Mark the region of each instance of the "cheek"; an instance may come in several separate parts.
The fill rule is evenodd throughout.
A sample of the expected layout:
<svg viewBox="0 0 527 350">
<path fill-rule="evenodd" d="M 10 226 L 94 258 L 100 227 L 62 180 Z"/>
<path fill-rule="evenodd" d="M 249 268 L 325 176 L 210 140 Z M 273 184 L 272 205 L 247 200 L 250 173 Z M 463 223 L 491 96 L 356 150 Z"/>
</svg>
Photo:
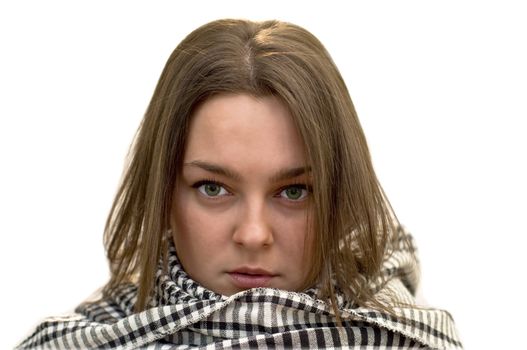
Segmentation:
<svg viewBox="0 0 527 350">
<path fill-rule="evenodd" d="M 188 273 L 190 277 L 202 284 L 208 279 L 210 270 L 209 262 L 214 261 L 214 246 L 210 240 L 213 235 L 210 224 L 199 212 L 195 210 L 192 203 L 185 201 L 180 201 L 174 208 L 172 215 L 173 238 L 175 245 L 177 254 L 184 270 Z"/>
<path fill-rule="evenodd" d="M 181 194 L 176 197 L 177 201 L 173 211 L 173 219 L 172 223 L 174 230 L 174 240 L 176 245 L 176 249 L 180 258 L 189 257 L 193 259 L 205 258 L 209 251 L 215 249 L 216 245 L 225 240 L 227 229 L 225 221 L 220 217 L 206 210 L 193 199 L 191 194 Z"/>
<path fill-rule="evenodd" d="M 201 222 L 194 214 L 195 212 L 192 208 L 192 204 L 189 200 L 189 196 L 182 190 L 176 192 L 174 199 L 175 203 L 172 210 L 172 219 L 173 237 L 176 248 L 177 254 L 183 265 L 187 265 L 186 263 L 192 262 L 196 258 L 194 252 L 198 252 L 201 251 L 199 244 L 202 240 L 197 237 L 201 231 L 199 227 L 195 226 Z"/>
<path fill-rule="evenodd" d="M 312 235 L 309 231 L 312 224 L 308 221 L 307 217 L 304 213 L 303 215 L 293 215 L 285 216 L 277 220 L 275 227 L 280 228 L 274 232 L 283 247 L 285 257 L 290 260 L 295 260 L 297 266 L 300 261 L 303 267 L 310 257 L 310 248 L 312 245 Z"/>
</svg>

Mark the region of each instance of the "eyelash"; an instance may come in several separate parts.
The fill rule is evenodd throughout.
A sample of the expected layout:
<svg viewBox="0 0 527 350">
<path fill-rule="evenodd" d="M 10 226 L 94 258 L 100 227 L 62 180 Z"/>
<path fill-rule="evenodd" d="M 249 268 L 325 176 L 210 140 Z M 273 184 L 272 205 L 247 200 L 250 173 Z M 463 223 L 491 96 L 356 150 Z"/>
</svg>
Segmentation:
<svg viewBox="0 0 527 350">
<path fill-rule="evenodd" d="M 203 179 L 195 183 L 190 187 L 197 189 L 202 186 L 208 184 L 213 184 L 221 187 L 227 191 L 230 195 L 230 192 L 225 184 L 219 181 L 212 179 Z M 308 192 L 307 197 L 312 191 L 312 187 L 306 184 L 300 183 L 293 183 L 282 187 L 276 191 L 276 196 L 279 197 L 282 192 L 287 189 L 292 187 L 296 187 L 302 190 L 306 190 Z M 207 198 L 211 199 L 215 198 L 215 196 L 207 196 Z M 300 202 L 300 200 L 294 201 L 296 200 L 288 200 L 294 202 Z"/>
</svg>

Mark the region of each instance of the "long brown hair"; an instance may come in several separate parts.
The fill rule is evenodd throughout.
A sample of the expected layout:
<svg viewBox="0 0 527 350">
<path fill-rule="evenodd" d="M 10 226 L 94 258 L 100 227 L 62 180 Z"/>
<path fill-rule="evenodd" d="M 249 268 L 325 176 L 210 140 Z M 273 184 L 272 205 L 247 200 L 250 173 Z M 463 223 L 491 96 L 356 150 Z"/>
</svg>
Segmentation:
<svg viewBox="0 0 527 350">
<path fill-rule="evenodd" d="M 397 239 L 396 220 L 374 173 L 366 141 L 346 86 L 332 59 L 317 38 L 300 26 L 276 21 L 254 22 L 243 20 L 217 20 L 196 29 L 181 42 L 168 59 L 131 149 L 128 164 L 105 227 L 105 243 L 111 270 L 111 278 L 103 291 L 107 295 L 124 282 L 133 282 L 138 284 L 137 312 L 145 308 L 153 291 L 155 272 L 160 258 L 166 257 L 168 246 L 166 233 L 170 226 L 172 195 L 184 153 L 190 118 L 197 105 L 213 95 L 224 93 L 245 93 L 257 96 L 273 95 L 279 97 L 289 109 L 306 147 L 306 158 L 312 168 L 315 242 L 311 256 L 311 269 L 305 285 L 320 284 L 321 298 L 335 301 L 335 286 L 360 306 L 375 301 L 368 284 L 379 277 L 383 258 L 389 249 L 391 240 Z"/>
</svg>

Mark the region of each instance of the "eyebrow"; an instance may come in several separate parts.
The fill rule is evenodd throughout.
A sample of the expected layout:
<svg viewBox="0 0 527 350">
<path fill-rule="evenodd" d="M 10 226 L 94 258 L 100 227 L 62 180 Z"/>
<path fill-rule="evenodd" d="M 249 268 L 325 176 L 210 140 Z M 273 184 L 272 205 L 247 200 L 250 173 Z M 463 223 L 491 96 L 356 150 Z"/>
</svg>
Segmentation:
<svg viewBox="0 0 527 350">
<path fill-rule="evenodd" d="M 197 167 L 209 172 L 219 175 L 224 176 L 236 181 L 241 181 L 242 177 L 240 174 L 233 170 L 216 164 L 204 161 L 199 160 L 195 160 L 190 162 L 184 163 L 184 166 L 188 166 Z M 295 167 L 291 168 L 286 168 L 280 170 L 269 179 L 271 183 L 278 182 L 297 177 L 304 174 L 311 172 L 311 167 Z"/>
</svg>

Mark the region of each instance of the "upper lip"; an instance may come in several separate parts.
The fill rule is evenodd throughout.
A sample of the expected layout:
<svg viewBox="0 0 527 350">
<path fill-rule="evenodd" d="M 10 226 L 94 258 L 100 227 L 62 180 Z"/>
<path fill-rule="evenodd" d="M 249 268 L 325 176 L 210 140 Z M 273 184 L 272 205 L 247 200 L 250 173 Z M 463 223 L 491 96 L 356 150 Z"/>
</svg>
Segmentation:
<svg viewBox="0 0 527 350">
<path fill-rule="evenodd" d="M 247 267 L 241 267 L 230 271 L 229 273 L 235 273 L 253 275 L 260 275 L 275 276 L 275 274 L 266 270 L 261 268 Z"/>
</svg>

